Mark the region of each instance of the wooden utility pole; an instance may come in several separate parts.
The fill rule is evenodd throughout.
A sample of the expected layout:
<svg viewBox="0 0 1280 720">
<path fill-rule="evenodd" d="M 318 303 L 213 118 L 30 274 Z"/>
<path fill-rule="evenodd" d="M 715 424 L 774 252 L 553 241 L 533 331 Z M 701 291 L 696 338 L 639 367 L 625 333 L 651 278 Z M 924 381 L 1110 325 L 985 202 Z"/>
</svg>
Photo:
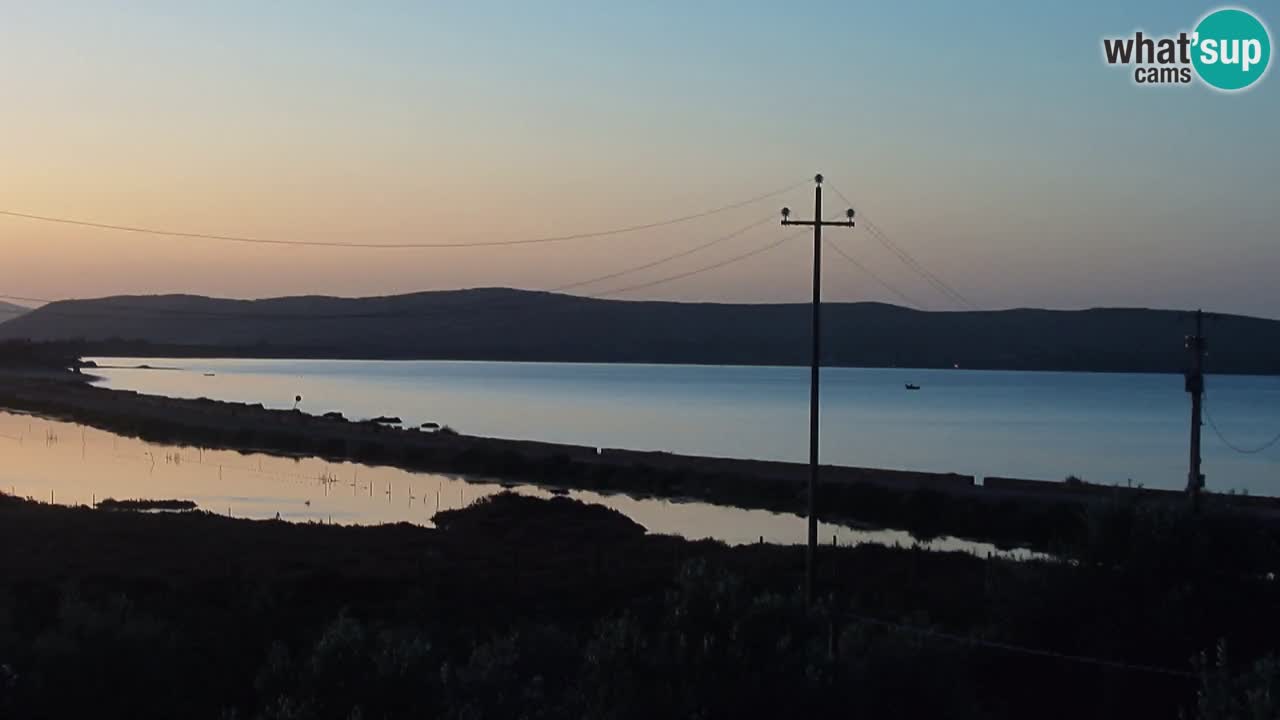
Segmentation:
<svg viewBox="0 0 1280 720">
<path fill-rule="evenodd" d="M 1185 389 L 1191 396 L 1191 416 L 1189 465 L 1187 491 L 1194 505 L 1198 500 L 1199 494 L 1206 482 L 1201 469 L 1201 448 L 1202 408 L 1204 387 L 1203 368 L 1203 360 L 1206 344 L 1202 329 L 1202 311 L 1197 309 L 1195 317 L 1195 334 L 1185 338 L 1185 347 L 1191 353 L 1190 365 L 1186 375 Z"/>
<path fill-rule="evenodd" d="M 804 593 L 806 604 L 812 604 L 814 597 L 817 532 L 817 502 L 816 498 L 819 472 L 819 395 L 821 351 L 821 231 L 824 226 L 854 227 L 854 211 L 848 208 L 845 221 L 824 221 L 822 213 L 822 188 L 823 176 L 819 173 L 815 178 L 815 204 L 813 220 L 790 220 L 790 208 L 782 208 L 782 225 L 812 226 L 814 230 L 813 241 L 813 254 L 810 411 L 809 472 L 807 506 L 808 534 L 807 541 Z"/>
</svg>

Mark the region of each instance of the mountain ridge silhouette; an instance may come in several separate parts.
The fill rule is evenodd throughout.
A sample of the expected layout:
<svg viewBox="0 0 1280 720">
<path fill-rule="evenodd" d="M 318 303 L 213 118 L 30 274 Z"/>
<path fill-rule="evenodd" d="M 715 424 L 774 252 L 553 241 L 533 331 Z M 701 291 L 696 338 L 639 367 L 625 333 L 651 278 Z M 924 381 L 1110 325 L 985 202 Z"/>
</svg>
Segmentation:
<svg viewBox="0 0 1280 720">
<path fill-rule="evenodd" d="M 272 357 L 682 363 L 699 364 L 800 365 L 809 363 L 809 305 L 805 303 L 730 303 L 614 300 L 506 288 L 480 288 L 355 298 L 314 295 L 242 300 L 186 295 L 119 296 L 51 303 L 0 325 L 0 340 L 84 341 L 97 353 Z M 1140 308 L 1098 308 L 1083 310 L 1013 309 L 985 311 L 920 311 L 880 302 L 832 302 L 824 304 L 824 364 L 839 366 L 886 366 L 1026 370 L 1180 372 L 1187 362 L 1182 338 L 1192 331 L 1192 315 L 1187 311 Z M 1280 374 L 1280 320 L 1214 313 L 1207 322 L 1209 372 Z"/>
</svg>

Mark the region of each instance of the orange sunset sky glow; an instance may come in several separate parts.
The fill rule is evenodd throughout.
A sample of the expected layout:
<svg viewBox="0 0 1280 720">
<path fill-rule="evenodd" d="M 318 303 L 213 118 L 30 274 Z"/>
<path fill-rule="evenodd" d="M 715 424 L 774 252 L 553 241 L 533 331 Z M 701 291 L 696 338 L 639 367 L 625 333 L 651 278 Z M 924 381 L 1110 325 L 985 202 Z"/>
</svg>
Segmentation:
<svg viewBox="0 0 1280 720">
<path fill-rule="evenodd" d="M 6 96 L 0 118 L 0 210 L 205 233 L 368 243 L 502 240 L 598 230 L 694 213 L 797 183 L 819 171 L 905 248 L 981 307 L 1133 305 L 1204 308 L 1273 316 L 1280 268 L 1276 82 L 1235 98 L 1200 91 L 1144 92 L 1111 75 L 1098 59 L 1097 33 L 1155 18 L 1172 26 L 1190 11 L 1173 3 L 1126 9 L 1097 7 L 1046 20 L 1056 10 L 982 6 L 921 20 L 891 6 L 861 11 L 833 3 L 821 19 L 801 19 L 764 3 L 724 5 L 725 13 L 662 4 L 623 11 L 567 2 L 526 9 L 410 3 L 355 5 L 218 3 L 151 6 L 68 3 L 7 6 L 0 46 Z M 790 207 L 806 218 L 812 211 L 810 185 L 781 196 L 693 222 L 606 238 L 519 247 L 384 251 L 247 245 L 139 235 L 0 217 L 0 294 L 41 298 L 180 292 L 239 297 L 309 294 L 365 295 L 477 286 L 552 287 L 669 255 Z M 802 302 L 808 293 L 809 245 L 801 240 L 726 268 L 619 297 Z M 864 231 L 833 231 L 832 239 L 888 281 L 931 309 L 957 309 Z M 705 265 L 783 236 L 774 222 L 635 278 L 637 282 Z M 827 266 L 827 299 L 896 301 L 894 296 L 834 258 Z M 909 58 L 891 62 L 887 36 L 910 23 L 949 66 Z M 1066 22 L 1032 54 L 1013 27 Z M 1026 56 L 1026 64 L 993 82 L 982 58 L 1001 53 Z"/>
</svg>

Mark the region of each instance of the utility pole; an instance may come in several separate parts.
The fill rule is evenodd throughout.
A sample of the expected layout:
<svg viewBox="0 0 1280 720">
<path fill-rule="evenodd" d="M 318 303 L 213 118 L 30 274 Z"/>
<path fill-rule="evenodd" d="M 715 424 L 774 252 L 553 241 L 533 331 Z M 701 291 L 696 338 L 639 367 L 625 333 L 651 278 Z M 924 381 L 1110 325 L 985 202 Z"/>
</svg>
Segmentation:
<svg viewBox="0 0 1280 720">
<path fill-rule="evenodd" d="M 1191 354 L 1190 366 L 1186 374 L 1185 389 L 1191 396 L 1190 451 L 1187 490 L 1193 505 L 1197 505 L 1200 493 L 1206 481 L 1201 471 L 1201 447 L 1202 407 L 1204 386 L 1203 369 L 1203 359 L 1207 343 L 1203 337 L 1202 324 L 1203 312 L 1197 309 L 1195 317 L 1195 334 L 1185 338 L 1185 347 Z"/>
<path fill-rule="evenodd" d="M 810 411 L 809 472 L 807 502 L 808 533 L 805 560 L 805 577 L 804 592 L 806 605 L 811 605 L 814 599 L 817 534 L 817 510 L 816 499 L 819 470 L 819 393 L 821 354 L 821 231 L 824 226 L 854 227 L 854 210 L 848 208 L 845 221 L 824 221 L 822 213 L 822 188 L 823 176 L 819 173 L 815 178 L 814 214 L 812 221 L 790 220 L 790 208 L 782 208 L 782 226 L 812 226 L 814 230 L 813 241 L 813 254 Z"/>
</svg>

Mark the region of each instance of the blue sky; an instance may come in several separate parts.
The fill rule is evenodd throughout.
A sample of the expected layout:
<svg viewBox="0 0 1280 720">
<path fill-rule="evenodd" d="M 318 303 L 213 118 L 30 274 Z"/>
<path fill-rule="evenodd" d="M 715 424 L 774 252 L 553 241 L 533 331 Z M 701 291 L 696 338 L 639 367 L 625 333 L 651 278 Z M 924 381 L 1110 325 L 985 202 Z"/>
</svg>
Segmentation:
<svg viewBox="0 0 1280 720">
<path fill-rule="evenodd" d="M 9 95 L 0 123 L 2 209 L 210 232 L 377 242 L 492 239 L 573 232 L 679 215 L 738 199 L 822 172 L 901 245 L 983 307 L 1136 305 L 1191 307 L 1277 316 L 1279 270 L 1280 93 L 1274 73 L 1247 94 L 1222 95 L 1201 87 L 1140 88 L 1101 58 L 1102 37 L 1185 31 L 1216 5 L 1184 2 L 970 3 L 558 2 L 336 2 L 106 3 L 3 3 L 0 56 Z M 692 224 L 611 240 L 524 250 L 398 254 L 264 249 L 118 235 L 0 219 L 0 237 L 14 270 L 0 293 L 46 297 L 178 290 L 247 297 L 307 292 L 365 294 L 475 285 L 553 286 L 667 255 L 789 204 L 803 209 L 810 193 L 803 189 L 786 198 Z M 720 270 L 625 296 L 711 300 L 802 300 L 807 290 L 806 247 L 796 244 Z M 931 308 L 951 306 L 868 235 L 857 232 L 840 241 L 871 269 Z M 770 240 L 766 230 L 636 277 L 640 281 L 703 265 Z M 830 299 L 893 299 L 857 271 L 830 268 Z M 1251 6 L 1274 28 L 1274 4 Z"/>
</svg>

